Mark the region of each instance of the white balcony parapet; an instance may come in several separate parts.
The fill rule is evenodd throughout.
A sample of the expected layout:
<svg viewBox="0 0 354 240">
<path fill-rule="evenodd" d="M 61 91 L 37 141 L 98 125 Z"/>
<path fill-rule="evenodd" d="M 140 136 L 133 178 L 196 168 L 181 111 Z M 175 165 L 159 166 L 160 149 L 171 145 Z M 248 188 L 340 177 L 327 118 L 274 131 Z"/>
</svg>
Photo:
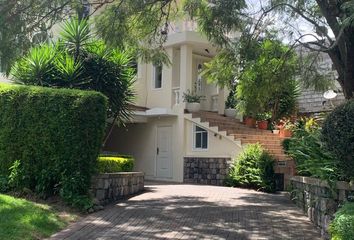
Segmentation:
<svg viewBox="0 0 354 240">
<path fill-rule="evenodd" d="M 181 22 L 171 23 L 169 29 L 169 34 L 179 33 L 189 31 L 197 31 L 197 29 L 198 27 L 196 22 L 194 21 L 183 21 Z"/>
<path fill-rule="evenodd" d="M 180 87 L 175 87 L 173 88 L 172 89 L 172 90 L 174 94 L 175 98 L 174 105 L 176 105 L 180 104 L 181 100 L 181 96 Z"/>
</svg>

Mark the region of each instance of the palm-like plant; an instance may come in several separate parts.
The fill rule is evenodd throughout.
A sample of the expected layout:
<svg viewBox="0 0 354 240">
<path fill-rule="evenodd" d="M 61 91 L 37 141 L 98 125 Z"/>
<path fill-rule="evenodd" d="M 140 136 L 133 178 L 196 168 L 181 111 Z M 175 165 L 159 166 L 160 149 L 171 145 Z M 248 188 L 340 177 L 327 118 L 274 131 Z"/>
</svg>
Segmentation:
<svg viewBox="0 0 354 240">
<path fill-rule="evenodd" d="M 18 60 L 12 69 L 11 73 L 16 82 L 28 85 L 36 85 L 54 87 L 75 88 L 85 90 L 93 90 L 101 92 L 109 98 L 109 108 L 107 112 L 108 117 L 113 118 L 114 122 L 123 123 L 131 116 L 128 106 L 134 101 L 134 93 L 132 89 L 132 85 L 134 81 L 135 70 L 131 53 L 107 47 L 104 42 L 96 38 L 90 31 L 90 27 L 87 20 L 81 20 L 73 19 L 73 20 L 65 22 L 59 40 L 55 43 L 48 43 L 31 49 L 27 55 Z"/>
<path fill-rule="evenodd" d="M 86 19 L 79 20 L 77 19 L 72 19 L 64 22 L 60 36 L 62 41 L 60 42 L 67 51 L 73 55 L 75 60 L 79 59 L 81 53 L 90 45 L 95 37 L 90 31 L 90 27 Z"/>
</svg>

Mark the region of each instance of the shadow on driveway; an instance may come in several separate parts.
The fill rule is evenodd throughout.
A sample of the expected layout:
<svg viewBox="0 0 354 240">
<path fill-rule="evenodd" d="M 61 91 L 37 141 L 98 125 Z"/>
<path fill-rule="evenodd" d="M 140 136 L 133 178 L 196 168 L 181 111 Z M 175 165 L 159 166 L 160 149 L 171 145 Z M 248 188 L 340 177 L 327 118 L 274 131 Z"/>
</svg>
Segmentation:
<svg viewBox="0 0 354 240">
<path fill-rule="evenodd" d="M 150 183 L 143 194 L 136 196 L 112 206 L 108 207 L 103 211 L 93 214 L 52 237 L 51 239 L 174 239 L 278 239 L 320 239 L 319 233 L 297 207 L 282 195 L 261 193 L 249 190 L 233 188 L 180 184 L 170 184 Z"/>
</svg>

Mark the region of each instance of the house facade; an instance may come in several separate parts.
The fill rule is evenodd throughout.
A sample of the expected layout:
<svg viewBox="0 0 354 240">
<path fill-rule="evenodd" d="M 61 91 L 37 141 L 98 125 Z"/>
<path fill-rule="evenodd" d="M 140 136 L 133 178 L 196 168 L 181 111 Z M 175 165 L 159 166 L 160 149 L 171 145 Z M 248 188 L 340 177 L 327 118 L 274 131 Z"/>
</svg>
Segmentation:
<svg viewBox="0 0 354 240">
<path fill-rule="evenodd" d="M 210 44 L 206 38 L 196 31 L 196 27 L 193 22 L 185 21 L 173 26 L 165 46 L 171 61 L 171 65 L 158 66 L 148 63 L 139 63 L 137 80 L 135 86 L 137 97 L 132 120 L 125 127 L 115 128 L 104 150 L 133 155 L 136 161 L 135 170 L 144 172 L 147 179 L 180 182 L 188 182 L 221 185 L 227 173 L 227 169 L 231 162 L 242 150 L 245 144 L 259 142 L 267 148 L 278 160 L 276 170 L 285 181 L 294 173 L 293 163 L 282 151 L 280 138 L 269 131 L 252 129 L 241 124 L 239 119 L 223 117 L 228 91 L 206 81 L 200 74 L 205 62 L 209 62 L 216 53 L 216 49 Z M 201 111 L 197 113 L 186 113 L 186 103 L 182 100 L 183 92 L 194 91 L 199 95 L 205 96 L 201 103 Z"/>
</svg>

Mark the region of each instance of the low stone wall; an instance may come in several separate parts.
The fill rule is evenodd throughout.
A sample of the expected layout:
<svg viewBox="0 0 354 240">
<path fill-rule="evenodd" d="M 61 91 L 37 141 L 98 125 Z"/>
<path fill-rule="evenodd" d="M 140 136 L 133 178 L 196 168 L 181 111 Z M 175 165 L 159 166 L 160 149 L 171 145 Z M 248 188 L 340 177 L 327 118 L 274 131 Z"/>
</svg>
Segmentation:
<svg viewBox="0 0 354 240">
<path fill-rule="evenodd" d="M 189 157 L 185 157 L 184 160 L 184 183 L 194 183 L 212 185 L 223 185 L 223 184 L 228 172 L 228 169 L 231 163 L 231 158 L 209 158 Z"/>
<path fill-rule="evenodd" d="M 330 190 L 329 185 L 325 182 L 315 178 L 295 176 L 291 178 L 291 188 L 292 186 L 291 196 L 292 200 L 305 212 L 313 223 L 315 225 L 321 230 L 321 234 L 324 239 L 330 239 L 330 236 L 328 232 L 329 225 L 331 221 L 334 217 L 334 214 L 337 210 L 340 204 L 345 200 L 352 197 L 354 194 L 354 187 L 352 187 L 346 182 L 337 182 L 336 189 L 334 192 Z"/>
<path fill-rule="evenodd" d="M 144 173 L 140 172 L 121 172 L 119 173 L 114 173 L 100 174 L 94 177 L 92 181 L 91 193 L 92 193 L 94 197 L 100 204 L 104 205 L 137 193 L 144 190 Z"/>
</svg>

